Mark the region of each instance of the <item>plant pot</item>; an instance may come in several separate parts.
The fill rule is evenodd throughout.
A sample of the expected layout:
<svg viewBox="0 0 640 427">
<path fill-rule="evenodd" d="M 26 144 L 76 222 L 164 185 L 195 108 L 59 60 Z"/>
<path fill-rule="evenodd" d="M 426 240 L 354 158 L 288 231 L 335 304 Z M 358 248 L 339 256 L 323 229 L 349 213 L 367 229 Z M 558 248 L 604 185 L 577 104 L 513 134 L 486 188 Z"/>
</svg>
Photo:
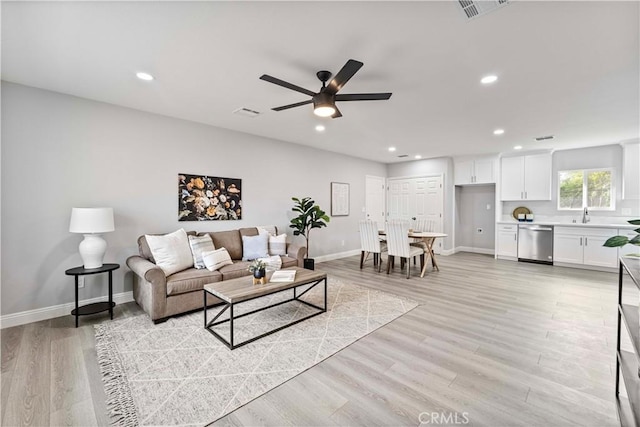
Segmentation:
<svg viewBox="0 0 640 427">
<path fill-rule="evenodd" d="M 258 279 L 262 278 L 266 276 L 266 269 L 261 269 L 257 270 L 254 270 L 253 273 L 254 278 Z"/>
<path fill-rule="evenodd" d="M 303 265 L 305 269 L 314 270 L 315 264 L 315 263 L 314 259 L 306 258 L 303 261 Z"/>
</svg>

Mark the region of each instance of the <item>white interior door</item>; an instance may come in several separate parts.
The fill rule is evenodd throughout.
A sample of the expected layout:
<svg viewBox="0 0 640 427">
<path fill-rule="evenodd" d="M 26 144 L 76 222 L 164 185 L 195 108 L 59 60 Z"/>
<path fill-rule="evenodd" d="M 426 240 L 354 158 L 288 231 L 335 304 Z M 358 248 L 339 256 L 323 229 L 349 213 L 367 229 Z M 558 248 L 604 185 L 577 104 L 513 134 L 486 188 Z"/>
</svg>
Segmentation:
<svg viewBox="0 0 640 427">
<path fill-rule="evenodd" d="M 442 176 L 433 176 L 431 177 L 403 178 L 393 178 L 388 180 L 388 218 L 409 220 L 413 218 L 420 219 L 426 219 L 435 223 L 435 232 L 442 232 L 443 228 L 443 221 L 444 199 L 442 181 Z M 442 247 L 442 239 L 437 239 L 434 249 L 438 254 Z"/>
<path fill-rule="evenodd" d="M 439 232 L 443 232 L 443 219 L 444 201 L 442 180 L 442 176 L 437 176 L 433 177 L 416 178 L 415 191 L 416 206 L 417 208 L 414 216 L 418 219 L 426 219 L 436 226 L 432 231 Z M 437 239 L 434 248 L 435 253 L 440 253 L 442 246 L 442 239 Z"/>
<path fill-rule="evenodd" d="M 385 177 L 370 176 L 366 176 L 366 181 L 365 186 L 366 190 L 365 199 L 366 218 L 377 222 L 379 228 L 384 227 L 386 209 L 385 208 Z"/>
<path fill-rule="evenodd" d="M 400 219 L 409 220 L 414 216 L 415 206 L 414 188 L 415 184 L 413 179 L 398 178 L 388 180 L 388 219 Z"/>
</svg>

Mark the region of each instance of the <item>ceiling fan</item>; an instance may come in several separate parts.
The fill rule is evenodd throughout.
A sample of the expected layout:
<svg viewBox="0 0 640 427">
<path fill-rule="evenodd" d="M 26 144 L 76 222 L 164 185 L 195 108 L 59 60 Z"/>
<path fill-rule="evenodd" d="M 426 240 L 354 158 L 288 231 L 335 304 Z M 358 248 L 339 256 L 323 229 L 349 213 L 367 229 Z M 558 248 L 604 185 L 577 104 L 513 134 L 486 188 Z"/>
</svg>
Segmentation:
<svg viewBox="0 0 640 427">
<path fill-rule="evenodd" d="M 329 71 L 323 70 L 316 73 L 317 77 L 322 83 L 322 88 L 317 93 L 271 76 L 264 74 L 259 78 L 265 81 L 308 95 L 311 99 L 304 101 L 274 108 L 271 109 L 275 111 L 280 111 L 308 104 L 313 103 L 314 107 L 314 114 L 323 117 L 328 117 L 337 118 L 342 116 L 335 104 L 336 101 L 358 101 L 387 100 L 391 97 L 392 93 L 337 94 L 337 93 L 355 74 L 364 64 L 359 61 L 349 59 L 339 72 L 335 76 L 330 82 L 329 80 L 333 74 Z"/>
</svg>

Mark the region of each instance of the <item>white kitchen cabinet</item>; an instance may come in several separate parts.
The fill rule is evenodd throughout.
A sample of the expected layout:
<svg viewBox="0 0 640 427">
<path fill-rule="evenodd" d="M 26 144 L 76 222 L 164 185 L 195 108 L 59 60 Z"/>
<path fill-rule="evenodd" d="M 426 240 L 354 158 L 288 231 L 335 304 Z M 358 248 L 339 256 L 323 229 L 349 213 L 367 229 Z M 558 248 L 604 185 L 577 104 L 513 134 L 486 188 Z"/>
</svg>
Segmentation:
<svg viewBox="0 0 640 427">
<path fill-rule="evenodd" d="M 554 263 L 562 263 L 583 264 L 584 257 L 583 250 L 583 236 L 569 233 L 565 234 L 561 231 L 559 227 L 556 227 L 554 231 Z"/>
<path fill-rule="evenodd" d="M 640 158 L 640 143 L 629 143 L 623 145 L 623 199 L 632 200 L 640 199 L 640 170 L 639 166 Z"/>
<path fill-rule="evenodd" d="M 478 159 L 465 161 L 455 162 L 454 169 L 455 185 L 480 184 L 484 184 L 495 183 L 494 167 L 495 163 L 495 159 L 483 159 Z"/>
<path fill-rule="evenodd" d="M 606 240 L 617 233 L 618 229 L 602 228 L 580 227 L 555 227 L 554 234 L 554 263 L 562 263 L 582 265 L 597 267 L 604 267 L 617 268 L 618 251 L 617 248 L 604 247 L 603 245 Z"/>
<path fill-rule="evenodd" d="M 518 228 L 517 224 L 498 224 L 498 230 L 497 253 L 498 258 L 510 259 L 517 260 L 517 244 Z"/>
<path fill-rule="evenodd" d="M 501 200 L 506 201 L 535 200 L 551 200 L 551 183 L 552 161 L 551 154 L 547 153 L 513 157 L 505 157 L 501 159 Z"/>
</svg>

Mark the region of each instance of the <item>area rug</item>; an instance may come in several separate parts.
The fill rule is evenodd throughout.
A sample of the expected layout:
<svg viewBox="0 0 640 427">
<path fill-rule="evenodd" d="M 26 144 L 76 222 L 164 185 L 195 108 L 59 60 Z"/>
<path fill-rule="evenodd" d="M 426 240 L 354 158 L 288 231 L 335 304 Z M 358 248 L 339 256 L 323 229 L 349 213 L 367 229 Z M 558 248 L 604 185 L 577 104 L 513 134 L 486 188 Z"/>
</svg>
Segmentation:
<svg viewBox="0 0 640 427">
<path fill-rule="evenodd" d="M 327 312 L 231 351 L 203 327 L 203 312 L 197 312 L 171 319 L 155 326 L 146 314 L 96 326 L 96 348 L 107 397 L 107 404 L 113 424 L 124 426 L 207 425 L 306 370 L 373 331 L 413 309 L 418 304 L 397 296 L 330 279 L 328 283 Z M 234 320 L 235 340 L 239 342 L 311 313 L 312 308 L 297 302 L 292 302 Z M 291 290 L 238 305 L 235 313 L 241 314 L 291 297 Z M 302 298 L 317 305 L 322 305 L 323 289 L 318 285 Z M 229 326 L 227 322 L 216 327 L 216 331 L 228 339 Z M 207 312 L 210 320 L 221 308 L 215 307 Z"/>
</svg>

